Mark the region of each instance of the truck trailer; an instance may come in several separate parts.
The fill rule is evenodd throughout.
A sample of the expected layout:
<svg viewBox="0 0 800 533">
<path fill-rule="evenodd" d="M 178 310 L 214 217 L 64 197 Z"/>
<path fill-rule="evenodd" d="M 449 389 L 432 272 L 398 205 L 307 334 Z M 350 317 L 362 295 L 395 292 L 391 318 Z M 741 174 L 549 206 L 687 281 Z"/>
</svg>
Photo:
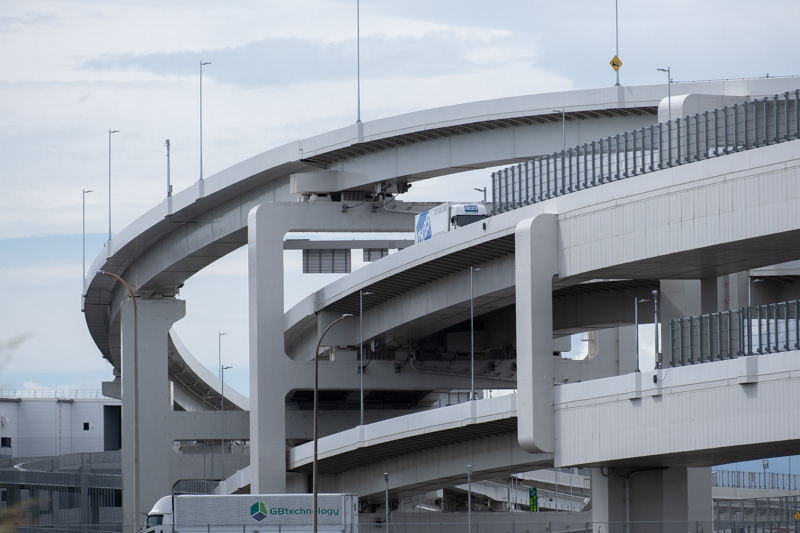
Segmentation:
<svg viewBox="0 0 800 533">
<path fill-rule="evenodd" d="M 487 207 L 483 204 L 469 204 L 448 202 L 416 215 L 415 220 L 415 242 L 421 242 L 429 239 L 434 235 L 476 222 L 483 220 L 487 217 Z"/>
<path fill-rule="evenodd" d="M 296 533 L 311 533 L 313 520 L 312 494 L 243 494 L 239 495 L 184 495 L 166 496 L 157 501 L 152 510 L 148 513 L 143 533 L 208 533 L 212 531 L 261 532 L 278 531 Z M 318 532 L 358 533 L 358 497 L 352 494 L 318 494 Z"/>
</svg>

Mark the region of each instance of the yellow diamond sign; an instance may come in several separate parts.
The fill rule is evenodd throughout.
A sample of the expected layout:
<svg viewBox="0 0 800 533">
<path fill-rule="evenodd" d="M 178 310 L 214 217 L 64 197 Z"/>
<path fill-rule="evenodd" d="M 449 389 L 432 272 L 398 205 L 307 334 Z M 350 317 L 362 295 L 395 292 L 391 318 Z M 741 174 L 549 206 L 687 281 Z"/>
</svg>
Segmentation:
<svg viewBox="0 0 800 533">
<path fill-rule="evenodd" d="M 622 64 L 621 60 L 615 55 L 613 59 L 611 60 L 610 64 L 615 71 L 618 71 Z"/>
<path fill-rule="evenodd" d="M 794 514 L 794 519 L 796 520 L 800 520 L 800 511 L 796 511 L 795 516 Z"/>
</svg>

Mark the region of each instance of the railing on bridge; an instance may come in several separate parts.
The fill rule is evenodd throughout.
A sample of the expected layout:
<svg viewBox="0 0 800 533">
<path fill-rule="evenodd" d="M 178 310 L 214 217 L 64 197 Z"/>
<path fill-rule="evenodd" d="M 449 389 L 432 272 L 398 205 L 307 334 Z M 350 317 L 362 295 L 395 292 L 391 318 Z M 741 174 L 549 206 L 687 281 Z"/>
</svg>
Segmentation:
<svg viewBox="0 0 800 533">
<path fill-rule="evenodd" d="M 790 474 L 779 472 L 754 472 L 746 471 L 714 470 L 712 473 L 712 486 L 717 487 L 751 489 L 761 489 L 781 491 L 797 491 L 800 486 L 798 478 L 800 474 Z M 797 495 L 792 498 L 797 498 L 800 494 Z"/>
<path fill-rule="evenodd" d="M 670 358 L 671 367 L 735 358 L 740 356 L 780 352 L 800 349 L 800 300 L 795 300 L 676 319 L 670 321 L 670 332 L 672 343 Z"/>
<path fill-rule="evenodd" d="M 588 188 L 680 165 L 800 138 L 800 89 L 792 92 L 724 107 L 626 132 L 573 147 L 503 169 L 492 174 L 493 215 Z"/>
</svg>

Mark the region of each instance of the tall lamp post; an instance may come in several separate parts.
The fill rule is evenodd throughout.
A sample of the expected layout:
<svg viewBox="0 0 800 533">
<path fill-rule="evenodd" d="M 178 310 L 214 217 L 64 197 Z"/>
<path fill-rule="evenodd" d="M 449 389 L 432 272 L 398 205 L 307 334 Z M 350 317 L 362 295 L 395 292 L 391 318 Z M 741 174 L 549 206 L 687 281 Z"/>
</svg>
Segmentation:
<svg viewBox="0 0 800 533">
<path fill-rule="evenodd" d="M 661 368 L 661 361 L 659 347 L 659 330 L 658 307 L 658 297 L 659 291 L 655 289 L 651 291 L 654 307 L 654 357 L 656 364 L 656 368 Z"/>
<path fill-rule="evenodd" d="M 164 145 L 166 147 L 167 167 L 167 171 L 166 175 L 167 179 L 167 197 L 172 197 L 172 189 L 170 177 L 170 150 L 171 144 L 169 139 L 166 139 Z"/>
<path fill-rule="evenodd" d="M 225 432 L 224 389 L 224 370 L 233 368 L 231 366 L 221 366 L 222 373 L 221 384 L 221 409 L 222 427 L 221 450 L 221 479 L 223 482 L 225 478 L 224 469 L 224 462 L 225 440 Z"/>
<path fill-rule="evenodd" d="M 470 265 L 470 333 L 471 355 L 470 361 L 471 363 L 471 390 L 470 399 L 475 400 L 474 369 L 474 304 L 473 275 L 475 271 L 479 271 L 480 269 Z"/>
<path fill-rule="evenodd" d="M 472 464 L 467 465 L 468 487 L 468 528 L 467 532 L 471 533 L 471 517 L 472 497 L 471 486 Z"/>
<path fill-rule="evenodd" d="M 635 341 L 636 367 L 635 372 L 640 373 L 639 350 L 639 343 L 638 320 L 638 304 L 641 303 L 651 301 L 648 299 L 640 299 L 637 297 L 635 297 L 634 302 L 635 310 L 635 314 L 634 318 L 635 322 Z"/>
<path fill-rule="evenodd" d="M 108 132 L 108 215 L 109 221 L 108 240 L 111 241 L 111 135 L 120 131 L 116 130 L 109 129 Z"/>
<path fill-rule="evenodd" d="M 752 327 L 751 304 L 751 285 L 754 283 L 764 282 L 764 278 L 752 278 L 748 276 L 747 306 L 747 310 L 746 314 L 747 322 L 748 346 L 748 355 L 753 355 L 752 336 Z M 761 338 L 759 333 L 759 352 L 760 354 Z M 760 323 L 759 328 L 760 330 Z"/>
<path fill-rule="evenodd" d="M 223 377 L 223 371 L 221 353 L 221 337 L 228 334 L 225 332 L 218 332 L 218 376 L 221 382 Z M 212 450 L 212 478 L 213 476 L 213 448 Z M 222 406 L 224 409 L 224 397 L 223 395 Z M 220 392 L 224 392 L 224 385 L 222 385 L 222 391 Z M 223 424 L 224 422 L 224 414 L 223 416 Z M 223 436 L 224 439 L 224 433 Z M 224 456 L 223 459 L 224 462 Z"/>
<path fill-rule="evenodd" d="M 139 529 L 137 526 L 137 519 L 139 515 L 139 494 L 138 494 L 140 483 L 139 460 L 139 417 L 138 400 L 139 396 L 138 392 L 138 312 L 137 303 L 134 292 L 129 284 L 116 274 L 100 270 L 96 274 L 109 276 L 121 283 L 126 289 L 133 303 L 134 317 L 134 331 L 133 342 L 134 346 L 133 357 L 134 368 L 133 372 L 134 402 L 133 400 L 134 418 L 134 441 L 133 445 L 134 465 L 133 510 L 133 531 L 136 533 Z"/>
<path fill-rule="evenodd" d="M 360 86 L 360 2 L 361 1 L 357 0 L 357 119 L 357 123 L 361 122 L 361 117 L 360 113 L 361 109 Z M 363 426 L 363 419 L 362 424 Z"/>
<path fill-rule="evenodd" d="M 203 120 L 202 114 L 203 110 L 202 97 L 203 97 L 202 82 L 203 67 L 212 63 L 208 62 L 203 62 L 201 59 L 200 64 L 200 82 L 199 86 L 200 102 L 199 110 L 200 134 L 200 181 L 204 180 L 203 179 Z"/>
<path fill-rule="evenodd" d="M 389 510 L 390 506 L 389 499 L 389 474 L 384 472 L 385 488 L 385 527 L 388 532 L 389 524 Z"/>
<path fill-rule="evenodd" d="M 616 53 L 615 57 L 619 57 L 619 37 L 618 39 L 619 34 L 618 27 L 619 29 L 618 20 L 618 0 L 615 0 L 615 33 L 616 49 Z M 616 81 L 615 86 L 620 86 L 619 74 L 619 70 L 617 67 L 616 72 Z"/>
<path fill-rule="evenodd" d="M 318 429 L 318 401 L 319 379 L 319 359 L 318 354 L 321 343 L 324 337 L 331 328 L 341 321 L 354 315 L 347 313 L 331 322 L 322 332 L 316 344 L 314 355 L 315 366 L 314 371 L 315 376 L 314 381 L 313 406 L 313 466 L 312 479 L 313 493 L 312 510 L 313 514 L 312 527 L 312 533 L 317 533 L 318 529 Z"/>
<path fill-rule="evenodd" d="M 86 194 L 93 192 L 92 190 L 82 189 L 82 249 L 83 259 L 82 278 L 85 282 L 86 275 L 85 258 L 85 214 Z"/>
<path fill-rule="evenodd" d="M 565 130 L 565 108 L 561 108 L 563 109 L 553 109 L 552 111 L 556 113 L 560 113 L 562 116 L 562 151 L 566 151 Z"/>
<path fill-rule="evenodd" d="M 483 193 L 483 205 L 486 206 L 487 202 L 487 187 L 482 187 L 484 188 L 475 188 L 473 189 L 477 191 Z"/>
<path fill-rule="evenodd" d="M 218 332 L 218 376 L 221 381 L 222 377 L 222 372 L 221 351 L 221 337 L 228 334 L 225 332 Z"/>
<path fill-rule="evenodd" d="M 669 66 L 665 68 L 659 68 L 655 70 L 667 73 L 668 83 L 668 121 L 671 122 L 671 70 Z"/>
<path fill-rule="evenodd" d="M 373 294 L 372 292 L 360 290 L 359 293 L 359 333 L 360 337 L 359 362 L 360 386 L 360 425 L 364 426 L 364 413 L 365 409 L 364 404 L 364 377 L 363 379 L 364 371 L 363 346 L 364 342 L 363 337 L 363 296 Z"/>
</svg>

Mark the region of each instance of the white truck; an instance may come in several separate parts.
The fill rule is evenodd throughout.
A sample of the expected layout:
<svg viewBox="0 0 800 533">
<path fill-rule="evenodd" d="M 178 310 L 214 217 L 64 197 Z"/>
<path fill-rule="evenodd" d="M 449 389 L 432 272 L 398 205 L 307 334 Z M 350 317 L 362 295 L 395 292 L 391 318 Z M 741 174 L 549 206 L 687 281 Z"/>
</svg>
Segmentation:
<svg viewBox="0 0 800 533">
<path fill-rule="evenodd" d="M 157 501 L 152 510 L 148 514 L 142 533 L 206 533 L 210 531 L 253 532 L 279 531 L 297 533 L 311 532 L 313 523 L 312 494 L 245 494 L 241 495 L 186 495 L 166 496 Z M 318 532 L 358 533 L 358 496 L 351 494 L 318 494 Z"/>
<path fill-rule="evenodd" d="M 433 235 L 483 220 L 487 217 L 487 206 L 483 204 L 456 203 L 448 202 L 416 215 L 415 220 L 415 243 L 430 239 Z"/>
</svg>

